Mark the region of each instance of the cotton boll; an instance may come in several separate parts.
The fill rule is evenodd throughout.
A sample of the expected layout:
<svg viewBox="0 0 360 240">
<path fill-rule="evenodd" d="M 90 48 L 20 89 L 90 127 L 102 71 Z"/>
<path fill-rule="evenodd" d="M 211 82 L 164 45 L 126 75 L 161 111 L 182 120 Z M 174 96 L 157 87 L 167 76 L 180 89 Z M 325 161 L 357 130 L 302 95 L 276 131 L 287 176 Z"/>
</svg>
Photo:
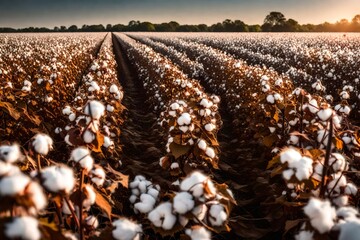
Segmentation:
<svg viewBox="0 0 360 240">
<path fill-rule="evenodd" d="M 336 206 L 341 207 L 348 205 L 348 196 L 340 196 L 338 197 L 337 197 L 333 199 L 332 200 L 332 201 Z"/>
<path fill-rule="evenodd" d="M 293 145 L 297 145 L 299 142 L 299 137 L 294 135 L 291 135 L 289 141 L 288 139 L 287 143 Z"/>
<path fill-rule="evenodd" d="M 358 188 L 352 183 L 347 183 L 347 184 L 345 188 L 345 194 L 350 195 L 356 196 L 355 195 L 357 194 L 358 190 Z"/>
<path fill-rule="evenodd" d="M 188 191 L 192 193 L 192 194 L 195 198 L 199 198 L 203 196 L 204 194 L 204 186 L 206 185 L 208 193 L 206 194 L 211 196 L 215 195 L 216 191 L 216 190 L 211 180 L 208 179 L 208 177 L 199 172 L 195 171 L 191 175 L 187 177 L 182 181 L 180 185 L 180 189 L 183 191 Z"/>
<path fill-rule="evenodd" d="M 110 88 L 110 93 L 118 93 L 119 91 L 118 87 L 114 84 L 112 84 Z"/>
<path fill-rule="evenodd" d="M 97 185 L 98 187 L 103 185 L 106 176 L 105 172 L 102 167 L 96 167 L 95 169 L 91 170 L 90 175 L 91 181 Z"/>
<path fill-rule="evenodd" d="M 213 159 L 213 157 L 214 159 L 216 155 L 214 149 L 210 147 L 207 147 L 205 151 L 205 154 L 209 157 Z"/>
<path fill-rule="evenodd" d="M 112 224 L 115 229 L 112 231 L 112 235 L 114 239 L 119 240 L 140 240 L 140 235 L 142 231 L 141 225 L 139 225 L 125 218 L 121 218 L 113 222 Z"/>
<path fill-rule="evenodd" d="M 109 147 L 114 145 L 114 142 L 112 141 L 111 140 L 109 137 L 105 136 L 104 139 L 103 147 L 108 148 L 109 148 Z"/>
<path fill-rule="evenodd" d="M 111 105 L 108 104 L 106 108 L 107 111 L 109 112 L 113 112 L 115 108 Z"/>
<path fill-rule="evenodd" d="M 287 162 L 299 161 L 302 157 L 300 153 L 292 148 L 288 148 L 280 154 L 280 160 L 283 165 L 286 161 Z"/>
<path fill-rule="evenodd" d="M 205 125 L 205 130 L 210 132 L 214 130 L 216 127 L 214 124 L 210 123 Z"/>
<path fill-rule="evenodd" d="M 86 224 L 94 229 L 96 229 L 98 227 L 99 223 L 98 219 L 95 216 L 91 215 L 89 216 L 85 219 Z"/>
<path fill-rule="evenodd" d="M 75 120 L 76 116 L 76 114 L 72 113 L 68 116 L 68 117 L 71 122 L 73 122 Z"/>
<path fill-rule="evenodd" d="M 314 240 L 314 232 L 302 230 L 303 231 L 301 231 L 296 235 L 295 236 L 295 240 Z"/>
<path fill-rule="evenodd" d="M 8 163 L 14 163 L 20 159 L 22 158 L 22 156 L 19 145 L 18 144 L 15 144 L 11 145 L 4 145 L 0 146 L 0 160 L 4 161 Z"/>
<path fill-rule="evenodd" d="M 313 114 L 317 113 L 317 112 L 319 109 L 318 103 L 316 99 L 311 99 L 309 102 L 308 107 L 311 113 L 315 113 Z"/>
<path fill-rule="evenodd" d="M 191 122 L 191 115 L 188 113 L 182 113 L 180 117 L 177 120 L 177 122 L 180 126 L 185 125 L 189 125 Z"/>
<path fill-rule="evenodd" d="M 176 194 L 173 200 L 174 210 L 176 212 L 180 214 L 184 214 L 188 212 L 194 208 L 195 203 L 193 197 L 190 193 L 186 192 L 181 192 Z"/>
<path fill-rule="evenodd" d="M 63 165 L 59 166 L 52 166 L 44 168 L 41 171 L 42 185 L 50 192 L 57 193 L 62 192 L 66 194 L 69 194 L 73 189 L 75 185 L 75 180 L 73 170 L 67 166 Z"/>
<path fill-rule="evenodd" d="M 18 239 L 35 240 L 39 240 L 41 237 L 41 233 L 38 227 L 39 225 L 38 221 L 35 218 L 27 216 L 21 216 L 23 217 L 18 217 L 14 218 L 12 222 L 5 225 L 5 229 L 4 232 L 6 237 L 10 239 Z"/>
<path fill-rule="evenodd" d="M 88 171 L 90 171 L 93 167 L 93 159 L 90 154 L 90 151 L 85 147 L 80 147 L 76 148 L 72 151 L 71 156 L 69 160 L 75 161 L 75 162 L 79 163 L 82 168 Z"/>
<path fill-rule="evenodd" d="M 39 133 L 33 137 L 32 145 L 35 151 L 39 154 L 43 155 L 47 155 L 50 150 L 52 150 L 53 146 L 53 141 L 48 135 Z"/>
<path fill-rule="evenodd" d="M 85 199 L 83 201 L 83 207 L 86 209 L 93 205 L 94 204 L 96 199 L 96 195 L 94 191 L 92 186 L 88 185 L 84 185 L 86 186 L 83 188 L 84 196 L 85 194 Z"/>
<path fill-rule="evenodd" d="M 324 234 L 324 233 L 329 232 L 334 225 L 334 220 L 336 216 L 336 213 L 334 208 L 333 208 L 328 200 L 322 200 L 314 198 L 311 198 L 308 203 L 304 208 L 304 210 L 305 214 L 309 217 L 311 221 L 310 222 L 311 224 L 319 233 Z"/>
<path fill-rule="evenodd" d="M 292 179 L 291 178 L 294 174 L 295 173 L 293 169 L 286 169 L 288 170 L 284 170 L 282 173 L 283 178 L 288 181 L 288 180 Z"/>
<path fill-rule="evenodd" d="M 200 139 L 198 143 L 199 150 L 200 149 L 205 151 L 207 147 L 207 145 L 205 141 L 201 139 Z"/>
<path fill-rule="evenodd" d="M 359 239 L 360 233 L 360 222 L 348 222 L 339 225 L 340 231 L 339 240 L 355 240 Z"/>
<path fill-rule="evenodd" d="M 140 195 L 140 202 L 139 202 L 134 205 L 134 209 L 135 209 L 140 212 L 145 214 L 148 213 L 153 210 L 154 206 L 156 202 L 156 198 L 155 200 L 151 195 L 144 193 Z"/>
<path fill-rule="evenodd" d="M 212 226 L 222 226 L 226 220 L 227 220 L 228 216 L 223 205 L 219 204 L 214 204 L 213 206 L 212 204 L 209 210 L 209 217 L 208 219 Z"/>
<path fill-rule="evenodd" d="M 13 175 L 4 177 L 0 180 L 0 195 L 3 196 L 15 196 L 15 195 L 23 193 L 25 189 L 31 181 L 29 177 L 20 172 Z"/>
<path fill-rule="evenodd" d="M 275 99 L 273 95 L 268 95 L 266 98 L 267 102 L 271 104 L 274 104 L 275 103 Z"/>
<path fill-rule="evenodd" d="M 95 136 L 91 131 L 87 130 L 86 130 L 83 135 L 83 139 L 85 143 L 90 143 L 94 141 L 95 137 Z"/>
<path fill-rule="evenodd" d="M 31 182 L 26 188 L 26 195 L 28 195 L 31 199 L 33 204 L 37 211 L 44 209 L 47 205 L 47 199 L 43 191 L 41 186 L 36 182 Z"/>
<path fill-rule="evenodd" d="M 172 214 L 172 204 L 168 202 L 164 202 L 166 203 L 162 203 L 159 205 L 152 211 L 148 214 L 148 218 L 152 223 L 153 225 L 157 227 L 162 228 L 165 230 L 171 230 L 174 226 L 177 220 L 176 216 Z"/>
<path fill-rule="evenodd" d="M 66 214 L 67 215 L 71 215 L 71 211 L 70 208 L 65 200 L 63 200 L 62 205 L 62 213 Z M 70 200 L 68 201 L 72 204 Z"/>
<path fill-rule="evenodd" d="M 347 168 L 347 162 L 343 156 L 341 154 L 337 153 L 332 153 L 330 158 L 329 160 L 329 164 L 335 172 L 342 171 L 346 170 Z"/>
<path fill-rule="evenodd" d="M 72 111 L 70 106 L 66 106 L 62 111 L 63 115 L 69 115 L 73 112 Z"/>
<path fill-rule="evenodd" d="M 317 112 L 317 116 L 323 121 L 325 121 L 329 120 L 333 113 L 333 110 L 329 108 L 325 109 L 322 109 Z"/>
<path fill-rule="evenodd" d="M 100 117 L 104 115 L 105 108 L 103 104 L 101 102 L 94 100 L 93 100 L 89 102 L 88 103 L 85 107 L 84 113 L 87 115 L 91 116 L 93 120 L 94 119 L 96 120 L 100 119 Z"/>
<path fill-rule="evenodd" d="M 186 229 L 185 231 L 186 235 L 188 235 L 191 239 L 192 240 L 211 240 L 211 233 L 203 227 L 201 226 L 194 226 L 190 229 Z"/>
</svg>

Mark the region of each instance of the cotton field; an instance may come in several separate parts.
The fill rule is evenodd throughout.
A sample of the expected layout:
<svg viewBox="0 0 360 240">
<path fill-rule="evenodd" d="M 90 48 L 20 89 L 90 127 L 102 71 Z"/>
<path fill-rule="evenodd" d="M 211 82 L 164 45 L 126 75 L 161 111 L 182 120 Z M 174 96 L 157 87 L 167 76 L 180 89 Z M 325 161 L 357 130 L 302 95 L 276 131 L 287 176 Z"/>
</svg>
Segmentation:
<svg viewBox="0 0 360 240">
<path fill-rule="evenodd" d="M 360 158 L 360 84 L 360 36 L 356 34 L 293 34 L 155 33 L 0 34 L 0 201 L 0 239 L 114 239 L 118 240 L 163 239 L 205 240 L 210 239 L 358 239 L 360 224 L 359 212 Z"/>
</svg>

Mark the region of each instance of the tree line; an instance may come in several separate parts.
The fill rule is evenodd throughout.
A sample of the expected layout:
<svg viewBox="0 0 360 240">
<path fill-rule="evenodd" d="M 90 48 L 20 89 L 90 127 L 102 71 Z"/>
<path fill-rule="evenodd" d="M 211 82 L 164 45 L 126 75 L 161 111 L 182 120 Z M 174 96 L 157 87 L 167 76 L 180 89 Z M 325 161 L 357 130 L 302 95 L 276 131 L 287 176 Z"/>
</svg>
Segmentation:
<svg viewBox="0 0 360 240">
<path fill-rule="evenodd" d="M 121 24 L 108 24 L 105 26 L 101 24 L 95 25 L 88 25 L 84 24 L 81 28 L 75 25 L 71 25 L 70 27 L 62 26 L 51 29 L 43 27 L 32 27 L 16 29 L 12 28 L 0 28 L 0 32 L 101 32 L 110 31 L 114 32 L 133 31 L 173 32 L 360 32 L 360 14 L 353 17 L 351 21 L 343 19 L 334 23 L 330 23 L 326 22 L 321 24 L 300 24 L 295 20 L 290 18 L 286 19 L 283 13 L 274 11 L 269 13 L 265 18 L 262 25 L 257 24 L 253 25 L 249 25 L 240 20 L 232 20 L 228 19 L 209 26 L 205 24 L 189 25 L 182 25 L 174 21 L 157 24 L 145 21 L 143 22 L 132 20 L 127 25 Z"/>
</svg>

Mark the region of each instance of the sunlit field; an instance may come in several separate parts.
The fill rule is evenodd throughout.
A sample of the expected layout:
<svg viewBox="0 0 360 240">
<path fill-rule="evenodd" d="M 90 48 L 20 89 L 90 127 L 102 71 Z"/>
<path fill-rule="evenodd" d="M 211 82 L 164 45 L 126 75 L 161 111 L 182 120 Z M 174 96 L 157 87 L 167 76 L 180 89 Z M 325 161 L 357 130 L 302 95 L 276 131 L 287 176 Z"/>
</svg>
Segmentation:
<svg viewBox="0 0 360 240">
<path fill-rule="evenodd" d="M 0 34 L 0 202 L 0 239 L 110 239 L 123 240 L 156 239 L 206 240 L 211 239 L 357 239 L 360 232 L 359 195 L 360 175 L 360 35 L 356 33 L 196 33 L 102 32 L 98 33 L 18 33 Z"/>
</svg>

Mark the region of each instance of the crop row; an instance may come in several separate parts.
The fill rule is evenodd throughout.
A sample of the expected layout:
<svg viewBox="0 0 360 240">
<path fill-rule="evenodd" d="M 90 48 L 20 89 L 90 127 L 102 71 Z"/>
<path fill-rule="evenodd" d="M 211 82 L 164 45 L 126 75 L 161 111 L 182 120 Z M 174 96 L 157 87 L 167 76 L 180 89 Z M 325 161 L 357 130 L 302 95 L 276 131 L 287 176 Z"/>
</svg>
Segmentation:
<svg viewBox="0 0 360 240">
<path fill-rule="evenodd" d="M 217 167 L 219 149 L 216 136 L 221 124 L 221 119 L 218 112 L 218 105 L 220 100 L 216 95 L 207 95 L 197 81 L 190 79 L 168 59 L 157 53 L 152 49 L 122 34 L 118 34 L 119 39 L 127 52 L 129 60 L 133 63 L 149 99 L 149 103 L 158 115 L 158 122 L 167 137 L 164 144 L 168 154 L 160 159 L 160 166 L 169 170 L 175 181 L 163 190 L 141 176 L 137 176 L 129 185 L 132 190 L 130 202 L 134 204 L 134 211 L 148 218 L 155 230 L 163 235 L 174 234 L 187 227 L 186 232 L 193 240 L 200 228 L 206 234 L 206 230 L 197 226 L 200 221 L 214 231 L 226 230 L 228 217 L 234 200 L 226 185 L 218 185 L 205 175 L 193 170 L 201 170 L 208 172 Z M 173 193 L 165 193 L 168 187 Z M 142 187 L 143 183 L 146 188 Z"/>
</svg>

